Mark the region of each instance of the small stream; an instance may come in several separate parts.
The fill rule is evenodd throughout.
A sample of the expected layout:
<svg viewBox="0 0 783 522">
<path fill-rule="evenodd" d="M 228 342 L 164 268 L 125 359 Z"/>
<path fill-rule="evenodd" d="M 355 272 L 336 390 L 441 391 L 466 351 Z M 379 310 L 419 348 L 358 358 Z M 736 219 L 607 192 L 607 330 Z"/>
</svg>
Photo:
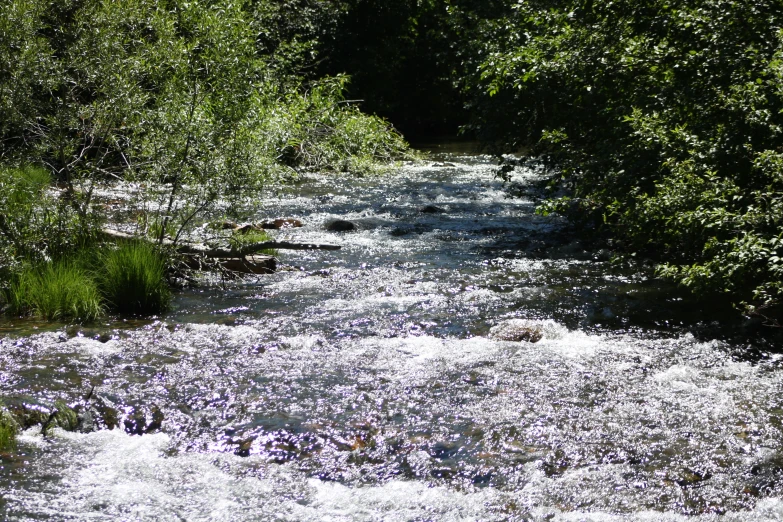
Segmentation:
<svg viewBox="0 0 783 522">
<path fill-rule="evenodd" d="M 767 343 L 745 334 L 741 323 L 725 334 L 726 314 L 688 302 L 678 291 L 653 279 L 650 267 L 612 264 L 610 252 L 590 250 L 558 220 L 535 215 L 529 188 L 542 174 L 533 167 L 516 172 L 511 188 L 495 179 L 490 158 L 452 152 L 379 178 L 355 178 L 341 174 L 309 174 L 300 185 L 272 188 L 257 220 L 280 217 L 300 218 L 307 226 L 278 232 L 278 239 L 343 245 L 340 251 L 283 251 L 278 273 L 178 292 L 172 313 L 154 320 L 114 321 L 85 327 L 6 321 L 0 325 L 0 394 L 7 404 L 46 409 L 58 398 L 75 405 L 86 397 L 103 412 L 114 412 L 116 428 L 82 433 L 55 430 L 44 439 L 38 426 L 22 433 L 17 453 L 0 455 L 0 517 L 9 520 L 264 520 L 393 521 L 458 520 L 669 521 L 692 520 L 768 521 L 783 520 L 783 358 Z M 508 321 L 522 322 L 544 335 L 537 343 L 495 340 L 492 331 Z M 338 218 L 357 224 L 354 232 L 327 232 L 324 226 Z"/>
</svg>

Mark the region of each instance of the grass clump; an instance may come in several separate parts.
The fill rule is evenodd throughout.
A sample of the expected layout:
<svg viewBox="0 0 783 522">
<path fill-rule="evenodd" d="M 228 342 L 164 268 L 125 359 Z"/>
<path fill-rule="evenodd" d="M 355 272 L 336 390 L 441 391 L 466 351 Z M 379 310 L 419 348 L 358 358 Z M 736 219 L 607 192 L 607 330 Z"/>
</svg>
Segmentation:
<svg viewBox="0 0 783 522">
<path fill-rule="evenodd" d="M 73 319 L 84 321 L 94 320 L 104 312 L 98 288 L 89 271 L 72 260 L 65 259 L 26 267 L 15 277 L 7 291 L 7 300 L 11 313 L 19 315 L 31 314 L 50 320 L 58 319 L 62 320 Z"/>
<path fill-rule="evenodd" d="M 50 320 L 73 320 L 88 322 L 102 315 L 106 309 L 123 314 L 150 315 L 163 312 L 169 308 L 170 292 L 166 278 L 167 264 L 166 258 L 153 245 L 142 242 L 128 242 L 104 253 L 99 253 L 94 249 L 83 250 L 67 258 L 24 267 L 14 275 L 8 288 L 3 292 L 8 312 L 14 315 L 31 315 Z"/>
<path fill-rule="evenodd" d="M 122 313 L 147 315 L 161 313 L 168 309 L 171 296 L 166 279 L 167 263 L 165 258 L 153 245 L 137 241 L 121 243 L 118 248 L 104 253 L 101 257 L 101 269 L 98 276 L 100 291 L 112 310 Z"/>
</svg>

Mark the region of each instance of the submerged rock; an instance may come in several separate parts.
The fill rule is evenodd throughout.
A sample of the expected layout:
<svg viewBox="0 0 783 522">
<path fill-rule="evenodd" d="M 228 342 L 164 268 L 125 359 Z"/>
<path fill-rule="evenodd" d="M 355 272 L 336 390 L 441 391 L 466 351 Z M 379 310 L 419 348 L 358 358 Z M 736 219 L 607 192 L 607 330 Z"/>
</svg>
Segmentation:
<svg viewBox="0 0 783 522">
<path fill-rule="evenodd" d="M 132 435 L 141 435 L 151 433 L 158 431 L 161 427 L 164 417 L 163 413 L 154 403 L 150 408 L 137 407 L 133 407 L 123 422 L 125 431 Z"/>
<path fill-rule="evenodd" d="M 326 226 L 326 231 L 337 232 L 342 232 L 353 231 L 357 228 L 355 224 L 349 221 L 343 220 L 336 220 L 328 223 Z"/>
<path fill-rule="evenodd" d="M 94 415 L 92 411 L 88 409 L 85 410 L 77 415 L 77 425 L 76 430 L 82 433 L 90 433 L 96 430 Z"/>
<path fill-rule="evenodd" d="M 490 329 L 490 338 L 501 341 L 524 342 L 536 343 L 543 338 L 543 332 L 540 326 L 526 320 L 518 319 L 513 319 L 501 323 L 495 326 Z"/>
<path fill-rule="evenodd" d="M 146 426 L 146 416 L 143 409 L 134 407 L 123 422 L 125 431 L 132 435 L 134 434 L 141 435 L 145 432 Z"/>
<path fill-rule="evenodd" d="M 442 208 L 435 205 L 427 205 L 425 206 L 420 208 L 419 211 L 420 213 L 431 214 L 435 214 L 444 213 L 447 211 L 446 210 Z"/>
</svg>

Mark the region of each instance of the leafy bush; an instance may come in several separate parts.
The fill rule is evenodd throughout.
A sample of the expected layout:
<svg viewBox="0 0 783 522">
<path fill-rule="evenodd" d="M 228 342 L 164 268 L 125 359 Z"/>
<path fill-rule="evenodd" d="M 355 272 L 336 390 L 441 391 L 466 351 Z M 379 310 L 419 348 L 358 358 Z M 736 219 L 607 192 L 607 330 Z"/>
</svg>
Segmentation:
<svg viewBox="0 0 783 522">
<path fill-rule="evenodd" d="M 160 3 L 147 0 L 129 2 L 8 0 L 0 11 L 0 153 L 0 157 L 47 166 L 63 194 L 58 200 L 83 223 L 97 211 L 92 199 L 96 183 L 110 178 L 137 182 L 136 210 L 148 215 L 146 222 L 158 223 L 158 240 L 175 225 L 173 239 L 177 240 L 204 215 L 214 211 L 239 213 L 238 200 L 250 201 L 271 177 L 290 172 L 290 168 L 361 168 L 386 161 L 407 147 L 386 122 L 361 114 L 342 100 L 344 77 L 307 83 L 297 76 L 303 60 L 312 60 L 313 46 L 295 41 L 303 35 L 320 32 L 303 19 L 286 23 L 282 16 L 294 18 L 294 14 L 265 3 L 206 1 Z M 306 16 L 326 24 L 333 7 L 317 4 Z"/>
<path fill-rule="evenodd" d="M 662 261 L 659 272 L 704 295 L 722 294 L 736 303 L 769 308 L 781 303 L 781 210 L 783 206 L 783 172 L 780 148 L 783 135 L 783 10 L 777 1 L 738 2 L 723 0 L 661 0 L 598 2 L 567 0 L 531 0 L 519 4 L 508 23 L 509 37 L 487 42 L 488 55 L 477 83 L 487 93 L 476 101 L 484 110 L 473 126 L 501 149 L 527 147 L 554 168 L 553 187 L 567 190 L 569 200 L 544 206 L 542 211 L 561 209 L 588 228 L 614 237 L 618 246 Z"/>
<path fill-rule="evenodd" d="M 73 319 L 83 321 L 93 320 L 104 313 L 100 294 L 97 286 L 88 270 L 71 260 L 66 259 L 27 267 L 13 279 L 7 293 L 7 300 L 12 314 L 30 314 L 50 320 L 64 320 Z"/>
<path fill-rule="evenodd" d="M 120 313 L 147 315 L 157 314 L 167 310 L 170 302 L 170 293 L 166 277 L 167 265 L 165 257 L 152 245 L 144 242 L 133 241 L 120 244 L 118 248 L 109 250 L 99 256 L 99 268 L 96 272 L 99 289 L 111 309 Z"/>
<path fill-rule="evenodd" d="M 0 266 L 13 269 L 18 268 L 20 263 L 24 261 L 38 263 L 50 258 L 59 256 L 91 241 L 91 231 L 94 227 L 94 216 L 89 215 L 79 216 L 65 199 L 53 197 L 50 174 L 42 168 L 30 166 L 24 166 L 18 168 L 0 167 Z"/>
<path fill-rule="evenodd" d="M 344 102 L 343 95 L 348 79 L 343 75 L 310 83 L 307 89 L 287 93 L 284 104 L 272 99 L 265 103 L 259 117 L 258 124 L 266 139 L 264 147 L 267 154 L 279 162 L 290 167 L 300 167 L 310 170 L 375 171 L 387 168 L 390 162 L 405 155 L 408 147 L 402 137 L 385 121 L 377 117 L 363 114 L 356 107 Z"/>
</svg>

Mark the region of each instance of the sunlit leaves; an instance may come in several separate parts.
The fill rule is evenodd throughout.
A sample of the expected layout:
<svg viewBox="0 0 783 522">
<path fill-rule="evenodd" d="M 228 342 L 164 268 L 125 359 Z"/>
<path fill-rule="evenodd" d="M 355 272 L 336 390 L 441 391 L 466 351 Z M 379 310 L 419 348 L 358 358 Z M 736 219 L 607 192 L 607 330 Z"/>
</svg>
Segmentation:
<svg viewBox="0 0 783 522">
<path fill-rule="evenodd" d="M 665 261 L 659 273 L 702 293 L 727 293 L 736 301 L 755 299 L 765 305 L 781 300 L 779 261 L 782 253 L 777 241 L 783 226 L 783 189 L 780 158 L 783 117 L 783 56 L 780 28 L 783 23 L 783 5 L 774 1 L 739 2 L 730 0 L 581 2 L 568 0 L 530 0 L 516 6 L 514 21 L 517 43 L 488 42 L 492 58 L 484 62 L 478 80 L 488 94 L 506 101 L 505 113 L 517 115 L 498 125 L 484 117 L 478 124 L 491 138 L 509 146 L 525 145 L 560 172 L 561 185 L 578 198 L 566 205 L 552 203 L 546 211 L 558 209 L 621 237 L 627 248 Z"/>
</svg>

